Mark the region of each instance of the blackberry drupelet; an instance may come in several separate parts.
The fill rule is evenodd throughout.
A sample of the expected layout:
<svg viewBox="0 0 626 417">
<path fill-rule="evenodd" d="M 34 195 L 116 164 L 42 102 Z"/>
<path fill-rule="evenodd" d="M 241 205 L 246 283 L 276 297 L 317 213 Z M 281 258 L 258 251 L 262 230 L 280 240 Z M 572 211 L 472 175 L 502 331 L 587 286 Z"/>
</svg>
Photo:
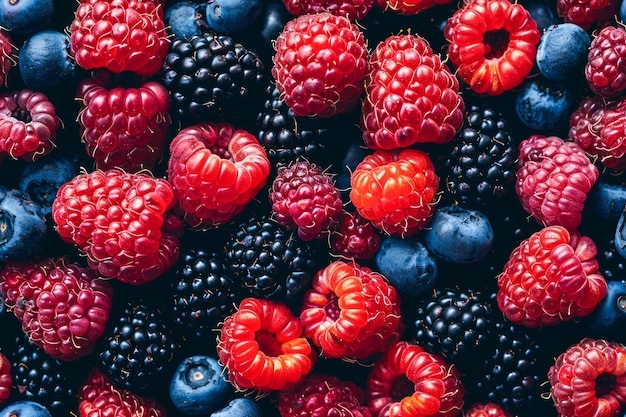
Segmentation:
<svg viewBox="0 0 626 417">
<path fill-rule="evenodd" d="M 172 329 L 165 320 L 161 309 L 140 299 L 125 302 L 121 309 L 110 318 L 109 327 L 103 337 L 103 347 L 99 353 L 97 362 L 99 367 L 119 388 L 131 390 L 139 395 L 145 395 L 151 392 L 162 378 L 167 378 L 175 354 L 178 346 L 174 340 L 174 334 Z"/>
<path fill-rule="evenodd" d="M 162 70 L 162 79 L 172 98 L 172 113 L 177 114 L 181 120 L 193 123 L 199 120 L 229 117 L 251 107 L 250 100 L 255 99 L 266 84 L 265 66 L 257 54 L 249 50 L 229 36 L 212 33 L 194 36 L 190 39 L 176 38 L 172 40 L 168 54 L 165 58 Z"/>
<path fill-rule="evenodd" d="M 322 264 L 321 259 L 321 253 L 318 249 L 315 242 L 306 242 L 300 239 L 295 231 L 291 231 L 271 219 L 265 214 L 258 217 L 252 217 L 238 226 L 237 230 L 232 233 L 228 239 L 225 246 L 226 262 L 228 266 L 228 272 L 236 283 L 246 290 L 249 296 L 282 301 L 290 303 L 298 300 L 313 276 Z"/>
<path fill-rule="evenodd" d="M 443 162 L 441 176 L 445 181 L 449 197 L 457 204 L 469 205 L 475 208 L 479 208 L 492 202 L 503 198 L 514 192 L 515 178 L 515 165 L 517 158 L 517 144 L 512 137 L 512 130 L 503 115 L 492 108 L 485 105 L 473 105 L 466 109 L 463 126 L 449 145 L 448 155 Z"/>
</svg>

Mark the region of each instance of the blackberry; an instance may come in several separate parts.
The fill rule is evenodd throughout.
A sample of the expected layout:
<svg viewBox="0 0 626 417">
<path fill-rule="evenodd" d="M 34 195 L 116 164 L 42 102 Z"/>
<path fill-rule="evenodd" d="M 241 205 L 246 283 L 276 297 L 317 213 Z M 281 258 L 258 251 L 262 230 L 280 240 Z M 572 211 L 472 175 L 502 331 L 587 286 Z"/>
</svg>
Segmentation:
<svg viewBox="0 0 626 417">
<path fill-rule="evenodd" d="M 512 130 L 503 115 L 487 105 L 472 105 L 466 110 L 464 124 L 455 137 L 449 144 L 448 156 L 444 158 L 441 177 L 444 178 L 449 196 L 455 203 L 479 207 L 504 198 L 514 191 L 515 177 L 515 165 L 517 158 L 517 144 L 512 137 Z"/>
<path fill-rule="evenodd" d="M 103 337 L 104 345 L 98 356 L 98 366 L 118 387 L 132 391 L 140 395 L 149 393 L 154 384 L 167 377 L 177 347 L 172 329 L 166 322 L 160 309 L 155 306 L 141 300 L 124 302 L 122 311 L 118 311 L 109 321 L 110 326 Z"/>
<path fill-rule="evenodd" d="M 314 243 L 302 241 L 298 236 L 296 232 L 292 231 L 272 220 L 266 214 L 259 217 L 252 217 L 239 225 L 237 229 L 228 239 L 225 247 L 226 261 L 228 265 L 228 271 L 235 283 L 240 285 L 249 295 L 261 298 L 292 302 L 304 291 L 313 276 L 320 266 L 320 252 Z"/>
<path fill-rule="evenodd" d="M 253 107 L 249 104 L 258 94 L 265 84 L 266 77 L 264 64 L 255 52 L 249 50 L 229 36 L 207 32 L 201 35 L 195 35 L 190 39 L 176 38 L 172 40 L 169 51 L 164 60 L 162 71 L 162 79 L 172 98 L 172 110 L 183 121 L 190 115 L 192 122 L 209 118 L 223 118 L 237 113 L 241 114 L 242 109 Z"/>
</svg>

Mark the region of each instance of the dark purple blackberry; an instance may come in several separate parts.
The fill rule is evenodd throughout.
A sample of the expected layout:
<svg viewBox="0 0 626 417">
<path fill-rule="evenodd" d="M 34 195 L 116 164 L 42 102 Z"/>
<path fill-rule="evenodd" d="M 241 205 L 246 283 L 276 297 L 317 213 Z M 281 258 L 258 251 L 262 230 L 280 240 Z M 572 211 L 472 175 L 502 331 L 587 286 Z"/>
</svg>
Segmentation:
<svg viewBox="0 0 626 417">
<path fill-rule="evenodd" d="M 464 124 L 455 137 L 449 144 L 448 154 L 443 161 L 441 176 L 445 182 L 449 196 L 457 204 L 470 205 L 475 207 L 482 206 L 501 199 L 514 192 L 515 176 L 515 165 L 517 158 L 517 145 L 512 136 L 512 131 L 503 115 L 492 108 L 487 106 L 472 105 L 466 110 Z"/>
<path fill-rule="evenodd" d="M 297 300 L 321 265 L 320 260 L 320 253 L 315 242 L 306 242 L 300 239 L 294 231 L 288 229 L 272 220 L 266 214 L 259 217 L 252 217 L 245 222 L 240 224 L 235 232 L 228 239 L 225 246 L 226 262 L 228 266 L 228 271 L 235 283 L 239 285 L 247 292 L 248 296 L 292 302 Z"/>
<path fill-rule="evenodd" d="M 103 337 L 103 346 L 98 355 L 98 366 L 118 387 L 130 390 L 141 395 L 146 394 L 168 376 L 174 355 L 178 346 L 174 341 L 173 329 L 168 325 L 163 316 L 162 310 L 141 300 L 127 301 L 109 320 L 109 327 Z"/>
<path fill-rule="evenodd" d="M 164 60 L 162 71 L 162 79 L 172 98 L 172 112 L 177 113 L 180 119 L 192 122 L 202 119 L 232 117 L 233 114 L 240 114 L 247 108 L 251 107 L 251 100 L 255 99 L 266 84 L 265 66 L 257 55 L 229 36 L 212 33 L 194 36 L 190 39 L 176 38 L 172 40 L 169 51 Z"/>
</svg>

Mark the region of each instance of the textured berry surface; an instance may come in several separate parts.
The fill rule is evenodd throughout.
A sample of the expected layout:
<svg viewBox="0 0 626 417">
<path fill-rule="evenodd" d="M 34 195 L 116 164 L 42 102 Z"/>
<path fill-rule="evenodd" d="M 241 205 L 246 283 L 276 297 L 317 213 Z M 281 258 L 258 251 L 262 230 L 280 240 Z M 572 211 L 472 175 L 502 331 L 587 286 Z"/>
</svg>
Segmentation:
<svg viewBox="0 0 626 417">
<path fill-rule="evenodd" d="M 622 63 L 626 56 L 626 30 L 620 26 L 606 26 L 599 31 L 592 40 L 589 51 L 587 63 L 585 67 L 585 75 L 590 87 L 593 92 L 605 96 L 616 96 L 621 94 L 626 88 L 626 76 L 622 69 Z"/>
<path fill-rule="evenodd" d="M 0 403 L 6 402 L 9 398 L 11 394 L 12 379 L 11 370 L 11 365 L 10 361 L 4 354 L 0 353 Z"/>
<path fill-rule="evenodd" d="M 339 224 L 337 228 L 331 236 L 331 251 L 333 255 L 347 258 L 362 259 L 372 259 L 380 248 L 381 238 L 378 232 L 371 223 L 357 213 L 349 212 L 344 212 L 339 219 Z"/>
<path fill-rule="evenodd" d="M 556 9 L 559 16 L 566 22 L 576 24 L 586 30 L 593 26 L 601 25 L 611 19 L 616 12 L 620 2 L 616 0 L 602 0 L 598 1 L 582 0 L 557 0 L 556 5 Z"/>
<path fill-rule="evenodd" d="M 366 16 L 374 4 L 374 0 L 316 0 L 303 2 L 298 0 L 284 0 L 284 4 L 289 12 L 296 16 L 315 13 L 328 12 L 334 15 L 347 17 L 349 20 L 362 19 Z"/>
</svg>

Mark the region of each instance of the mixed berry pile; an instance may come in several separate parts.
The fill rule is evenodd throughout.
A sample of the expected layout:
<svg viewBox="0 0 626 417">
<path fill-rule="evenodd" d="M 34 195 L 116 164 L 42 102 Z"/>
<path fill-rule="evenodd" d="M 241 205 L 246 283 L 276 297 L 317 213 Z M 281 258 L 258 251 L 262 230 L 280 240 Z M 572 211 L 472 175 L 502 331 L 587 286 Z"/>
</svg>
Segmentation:
<svg viewBox="0 0 626 417">
<path fill-rule="evenodd" d="M 185 417 L 623 417 L 626 410 L 626 0 L 117 0 L 18 0 L 0 5 L 0 417 Z"/>
</svg>

